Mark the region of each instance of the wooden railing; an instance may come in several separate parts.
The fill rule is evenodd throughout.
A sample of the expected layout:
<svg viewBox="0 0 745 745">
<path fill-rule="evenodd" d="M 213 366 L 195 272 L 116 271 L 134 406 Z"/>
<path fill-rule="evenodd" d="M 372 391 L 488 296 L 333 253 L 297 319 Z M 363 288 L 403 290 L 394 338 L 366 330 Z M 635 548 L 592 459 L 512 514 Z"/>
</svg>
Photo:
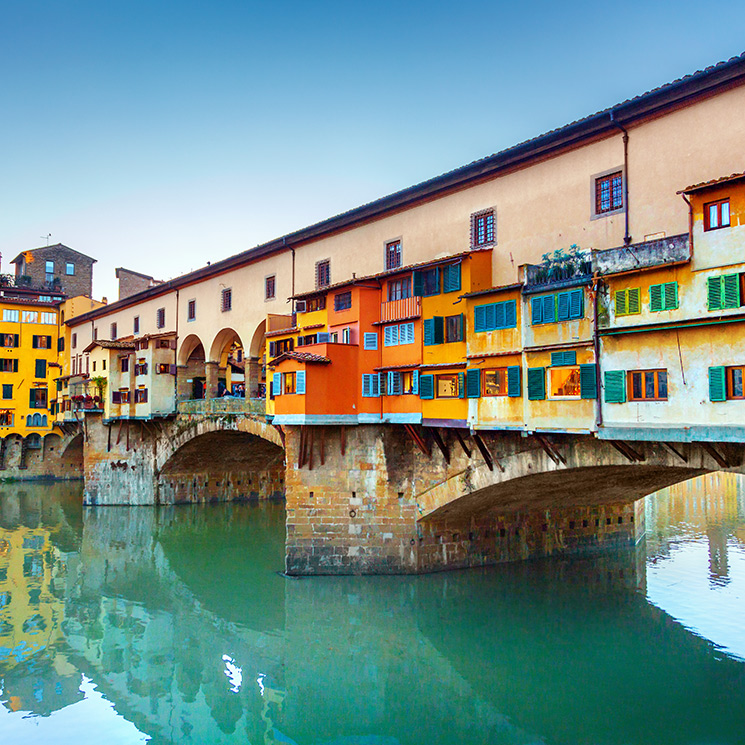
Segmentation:
<svg viewBox="0 0 745 745">
<path fill-rule="evenodd" d="M 417 296 L 385 302 L 381 304 L 381 322 L 394 321 L 421 316 L 421 298 Z"/>
</svg>

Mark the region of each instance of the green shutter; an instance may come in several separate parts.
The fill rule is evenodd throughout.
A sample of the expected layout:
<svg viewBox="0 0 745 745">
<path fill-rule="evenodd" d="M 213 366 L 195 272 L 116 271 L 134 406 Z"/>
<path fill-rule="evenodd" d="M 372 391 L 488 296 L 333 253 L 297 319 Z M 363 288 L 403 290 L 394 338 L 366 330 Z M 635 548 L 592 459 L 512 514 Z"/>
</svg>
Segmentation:
<svg viewBox="0 0 745 745">
<path fill-rule="evenodd" d="M 556 295 L 549 295 L 542 298 L 542 317 L 544 323 L 553 322 L 556 320 Z"/>
<path fill-rule="evenodd" d="M 487 330 L 486 320 L 488 315 L 486 313 L 487 305 L 481 305 L 474 308 L 474 326 L 473 328 L 474 332 L 483 332 Z"/>
<path fill-rule="evenodd" d="M 709 386 L 709 397 L 712 402 L 722 402 L 726 400 L 726 370 L 724 366 L 717 366 L 708 368 Z"/>
<path fill-rule="evenodd" d="M 623 290 L 617 290 L 615 293 L 615 312 L 616 316 L 624 316 L 629 314 L 629 291 L 625 289 Z"/>
<path fill-rule="evenodd" d="M 510 300 L 504 302 L 505 310 L 505 321 L 504 328 L 516 328 L 516 300 Z"/>
<path fill-rule="evenodd" d="M 586 399 L 597 399 L 597 387 L 596 366 L 593 362 L 592 364 L 584 364 L 580 365 L 580 382 L 581 398 Z"/>
<path fill-rule="evenodd" d="M 521 394 L 521 366 L 509 366 L 507 369 L 507 388 L 509 397 L 519 397 Z"/>
<path fill-rule="evenodd" d="M 678 309 L 678 282 L 668 282 L 663 285 L 664 291 L 664 309 L 667 310 Z"/>
<path fill-rule="evenodd" d="M 542 315 L 542 311 L 543 307 L 542 298 L 534 297 L 531 300 L 531 321 L 532 325 L 536 325 L 543 322 Z"/>
<path fill-rule="evenodd" d="M 423 342 L 424 346 L 430 346 L 435 344 L 434 337 L 434 319 L 425 319 L 423 322 Z"/>
<path fill-rule="evenodd" d="M 551 353 L 551 366 L 571 366 L 576 365 L 576 351 L 559 351 Z"/>
<path fill-rule="evenodd" d="M 638 287 L 628 289 L 628 314 L 631 315 L 639 314 L 641 311 L 641 291 Z"/>
<path fill-rule="evenodd" d="M 570 293 L 566 292 L 562 292 L 557 295 L 557 321 L 566 321 L 570 319 Z"/>
<path fill-rule="evenodd" d="M 722 280 L 723 288 L 723 308 L 728 309 L 740 307 L 740 297 L 739 274 L 729 274 L 723 276 Z"/>
<path fill-rule="evenodd" d="M 447 293 L 461 290 L 461 263 L 451 265 L 445 265 L 443 273 L 443 292 Z"/>
<path fill-rule="evenodd" d="M 622 370 L 610 370 L 604 372 L 604 391 L 606 403 L 624 403 L 626 400 L 626 372 Z"/>
<path fill-rule="evenodd" d="M 570 307 L 569 312 L 569 318 L 573 320 L 584 318 L 584 290 L 581 288 L 573 290 L 569 293 L 569 303 Z"/>
<path fill-rule="evenodd" d="M 465 372 L 458 372 L 458 397 L 463 399 L 466 395 L 466 377 Z"/>
<path fill-rule="evenodd" d="M 650 285 L 649 291 L 650 303 L 650 311 L 656 312 L 663 310 L 663 285 L 660 284 Z"/>
<path fill-rule="evenodd" d="M 469 398 L 476 398 L 480 397 L 481 391 L 481 382 L 480 369 L 468 369 L 466 372 L 466 396 Z"/>
<path fill-rule="evenodd" d="M 710 311 L 722 309 L 722 305 L 721 276 L 714 276 L 707 279 L 707 292 L 708 310 Z"/>
<path fill-rule="evenodd" d="M 528 368 L 527 374 L 528 378 L 527 380 L 528 396 L 528 400 L 542 400 L 546 398 L 545 383 L 545 368 L 541 367 L 539 368 Z"/>
<path fill-rule="evenodd" d="M 434 399 L 434 376 L 430 374 L 431 375 L 419 375 L 419 394 L 421 399 Z"/>
<path fill-rule="evenodd" d="M 460 314 L 459 327 L 458 341 L 463 341 L 465 338 L 465 318 L 464 314 Z"/>
<path fill-rule="evenodd" d="M 434 344 L 440 344 L 444 343 L 444 317 L 434 317 L 432 320 L 434 324 Z"/>
<path fill-rule="evenodd" d="M 413 295 L 416 296 L 421 297 L 422 295 L 423 284 L 422 279 L 422 273 L 419 271 L 414 271 L 413 276 Z"/>
</svg>

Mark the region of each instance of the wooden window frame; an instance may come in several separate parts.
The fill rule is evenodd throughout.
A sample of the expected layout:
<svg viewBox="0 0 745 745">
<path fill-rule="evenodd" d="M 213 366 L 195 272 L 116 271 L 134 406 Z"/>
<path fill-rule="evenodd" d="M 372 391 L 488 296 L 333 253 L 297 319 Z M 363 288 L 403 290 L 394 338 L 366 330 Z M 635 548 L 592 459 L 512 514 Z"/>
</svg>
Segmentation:
<svg viewBox="0 0 745 745">
<path fill-rule="evenodd" d="M 390 302 L 397 300 L 406 299 L 412 297 L 412 291 L 411 276 L 389 281 L 387 283 L 387 301 Z"/>
<path fill-rule="evenodd" d="M 640 369 L 627 371 L 627 401 L 634 402 L 669 401 L 669 378 L 667 369 Z M 642 390 L 641 397 L 634 396 L 634 375 L 644 375 L 648 373 L 654 373 L 654 397 L 648 397 L 644 395 L 646 391 L 646 378 L 642 376 Z M 660 373 L 665 373 L 665 394 L 664 398 L 659 396 L 659 388 Z"/>
<path fill-rule="evenodd" d="M 330 269 L 330 257 L 322 260 L 317 261 L 315 265 L 315 283 L 316 289 L 322 289 L 327 287 L 331 284 Z"/>
<path fill-rule="evenodd" d="M 385 270 L 393 270 L 402 267 L 402 239 L 397 239 L 391 240 L 385 243 Z"/>
<path fill-rule="evenodd" d="M 166 311 L 165 307 L 162 307 L 156 310 L 156 325 L 158 329 L 165 328 L 166 322 L 166 317 L 165 315 Z"/>
<path fill-rule="evenodd" d="M 704 232 L 731 227 L 730 197 L 710 202 L 704 204 Z M 711 226 L 710 212 L 712 207 L 716 208 L 718 225 Z M 727 204 L 727 222 L 723 225 L 722 218 L 722 205 Z"/>
<path fill-rule="evenodd" d="M 579 365 L 563 365 L 548 368 L 548 377 L 546 389 L 547 399 L 552 400 L 562 401 L 569 400 L 581 400 L 581 384 L 580 380 L 581 371 Z M 564 373 L 568 371 L 577 373 L 577 377 L 578 393 L 570 395 L 562 395 L 554 393 L 553 376 L 559 373 Z"/>
<path fill-rule="evenodd" d="M 480 248 L 496 245 L 496 219 L 494 207 L 471 214 L 471 248 Z"/>
<path fill-rule="evenodd" d="M 624 185 L 625 180 L 623 170 L 619 169 L 605 174 L 601 174 L 594 177 L 594 215 L 601 216 L 616 213 L 624 209 L 625 190 Z M 604 198 L 603 191 L 605 185 L 608 185 L 608 207 L 603 207 Z M 616 199 L 620 190 L 620 203 L 617 203 Z M 614 183 L 617 179 L 618 184 Z"/>
<path fill-rule="evenodd" d="M 459 386 L 459 373 L 442 373 L 444 374 L 435 375 L 434 386 L 434 390 L 435 398 L 440 399 L 454 399 L 461 398 Z M 455 383 L 455 395 L 440 395 L 439 389 L 440 381 L 444 381 L 446 379 L 454 379 Z"/>
<path fill-rule="evenodd" d="M 457 314 L 452 316 L 446 316 L 444 320 L 444 343 L 451 343 L 460 342 L 465 340 L 465 318 L 464 314 Z M 453 336 L 452 331 L 454 331 L 454 338 Z"/>
<path fill-rule="evenodd" d="M 196 299 L 190 299 L 187 303 L 187 322 L 196 321 Z"/>
<path fill-rule="evenodd" d="M 483 370 L 481 375 L 482 395 L 484 397 L 508 397 L 508 374 L 507 367 L 501 367 L 499 368 L 488 368 Z M 499 387 L 503 387 L 503 392 L 495 393 L 491 393 L 487 392 L 487 376 L 492 373 L 499 373 L 502 378 L 502 383 Z"/>
<path fill-rule="evenodd" d="M 287 372 L 282 375 L 282 395 L 291 395 L 296 393 L 297 382 L 296 377 L 296 372 Z"/>
<path fill-rule="evenodd" d="M 727 400 L 745 400 L 745 365 L 736 365 L 734 366 L 729 366 L 725 367 L 726 395 Z M 733 373 L 738 370 L 741 372 L 743 380 L 743 394 L 737 396 L 732 394 L 733 386 Z"/>
<path fill-rule="evenodd" d="M 268 301 L 276 299 L 276 274 L 272 274 L 265 277 L 265 301 Z"/>
<path fill-rule="evenodd" d="M 352 294 L 351 290 L 338 293 L 334 295 L 334 312 L 342 312 L 352 308 Z"/>
<path fill-rule="evenodd" d="M 221 312 L 228 312 L 232 311 L 232 288 L 224 288 L 221 292 L 221 302 L 220 304 Z"/>
</svg>

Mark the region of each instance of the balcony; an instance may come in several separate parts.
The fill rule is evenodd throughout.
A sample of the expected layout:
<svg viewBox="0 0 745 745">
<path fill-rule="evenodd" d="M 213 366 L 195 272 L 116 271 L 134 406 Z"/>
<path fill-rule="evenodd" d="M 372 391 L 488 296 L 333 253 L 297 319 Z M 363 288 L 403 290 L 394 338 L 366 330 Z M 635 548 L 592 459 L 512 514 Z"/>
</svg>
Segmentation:
<svg viewBox="0 0 745 745">
<path fill-rule="evenodd" d="M 419 317 L 421 314 L 421 298 L 417 296 L 385 302 L 381 304 L 381 323 L 390 322 Z"/>
<path fill-rule="evenodd" d="M 592 257 L 593 269 L 601 274 L 610 274 L 688 261 L 690 257 L 689 238 L 687 234 L 673 236 L 605 250 L 593 251 Z"/>
<path fill-rule="evenodd" d="M 538 292 L 550 289 L 556 289 L 581 285 L 587 283 L 592 276 L 592 264 L 590 252 L 582 252 L 572 247 L 569 253 L 558 251 L 551 255 L 546 255 L 542 264 L 525 266 L 525 293 Z"/>
<path fill-rule="evenodd" d="M 265 400 L 261 398 L 246 398 L 226 396 L 218 398 L 185 400 L 178 402 L 178 413 L 190 415 L 211 415 L 244 414 L 259 416 L 265 416 Z"/>
</svg>

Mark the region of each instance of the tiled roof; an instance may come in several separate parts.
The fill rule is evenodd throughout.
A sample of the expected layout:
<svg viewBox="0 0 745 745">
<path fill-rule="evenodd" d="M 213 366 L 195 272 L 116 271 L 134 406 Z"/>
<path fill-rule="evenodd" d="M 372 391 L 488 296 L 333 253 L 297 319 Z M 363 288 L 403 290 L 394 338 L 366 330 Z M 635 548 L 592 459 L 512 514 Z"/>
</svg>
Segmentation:
<svg viewBox="0 0 745 745">
<path fill-rule="evenodd" d="M 265 333 L 265 338 L 270 338 L 287 334 L 292 334 L 297 332 L 301 329 L 295 326 L 287 328 L 274 330 Z"/>
<path fill-rule="evenodd" d="M 134 350 L 136 347 L 134 342 L 103 340 L 95 340 L 88 345 L 82 352 L 90 352 L 96 345 L 104 349 L 127 349 Z"/>
<path fill-rule="evenodd" d="M 289 359 L 307 363 L 327 364 L 331 362 L 330 358 L 320 355 L 304 352 L 297 352 L 293 351 L 284 353 L 268 363 L 272 368 L 284 360 Z"/>
<path fill-rule="evenodd" d="M 722 184 L 745 179 L 745 172 L 741 173 L 734 173 L 730 175 L 695 184 L 677 192 L 677 194 L 685 194 L 710 188 Z"/>
<path fill-rule="evenodd" d="M 486 289 L 463 294 L 462 297 L 469 298 L 492 294 L 504 291 L 523 288 L 523 283 L 514 283 L 510 284 L 497 286 Z"/>
</svg>

